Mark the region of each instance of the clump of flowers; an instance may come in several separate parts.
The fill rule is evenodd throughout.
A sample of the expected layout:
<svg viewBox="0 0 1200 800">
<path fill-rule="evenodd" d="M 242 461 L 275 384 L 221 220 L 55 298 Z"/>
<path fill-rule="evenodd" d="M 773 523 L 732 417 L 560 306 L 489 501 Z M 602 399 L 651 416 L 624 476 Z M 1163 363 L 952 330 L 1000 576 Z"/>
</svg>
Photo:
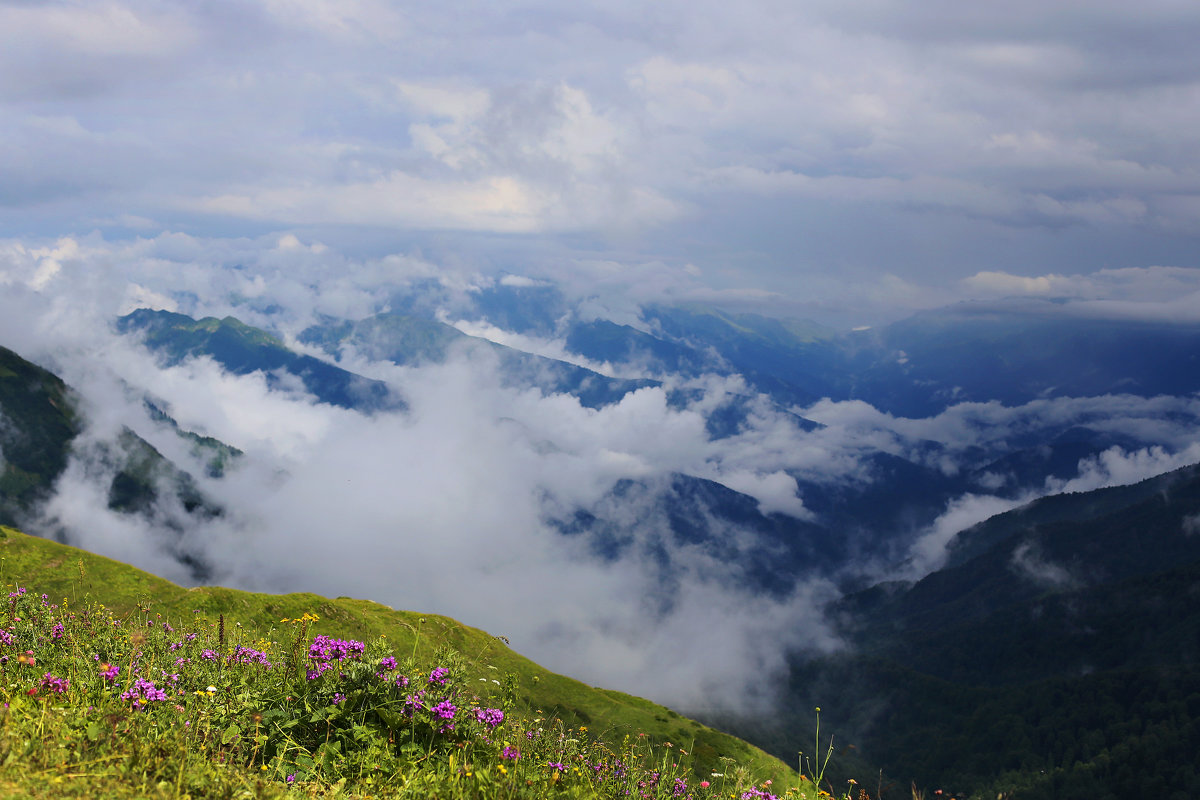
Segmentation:
<svg viewBox="0 0 1200 800">
<path fill-rule="evenodd" d="M 60 695 L 65 693 L 69 687 L 69 679 L 57 677 L 48 672 L 44 674 L 41 684 L 41 687 L 52 692 Z"/>
<path fill-rule="evenodd" d="M 152 701 L 164 701 L 168 699 L 166 694 L 162 689 L 157 687 L 154 682 L 139 678 L 132 687 L 120 695 L 122 700 L 131 700 L 135 710 L 143 707 Z"/>
</svg>

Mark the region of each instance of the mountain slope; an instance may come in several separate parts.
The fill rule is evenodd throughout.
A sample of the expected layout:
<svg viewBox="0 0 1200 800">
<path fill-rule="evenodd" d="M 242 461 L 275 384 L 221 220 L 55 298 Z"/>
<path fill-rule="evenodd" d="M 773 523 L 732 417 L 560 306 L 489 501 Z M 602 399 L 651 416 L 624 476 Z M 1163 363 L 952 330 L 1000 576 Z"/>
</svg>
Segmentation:
<svg viewBox="0 0 1200 800">
<path fill-rule="evenodd" d="M 190 356 L 208 355 L 232 373 L 242 375 L 260 371 L 266 376 L 269 385 L 278 386 L 282 384 L 278 371 L 297 377 L 306 390 L 321 401 L 345 408 L 355 408 L 369 411 L 403 408 L 403 403 L 395 398 L 386 384 L 360 376 L 312 357 L 293 352 L 274 336 L 230 317 L 220 320 L 210 317 L 199 320 L 173 312 L 139 309 L 117 320 L 117 331 L 124 333 L 139 333 L 149 348 L 163 355 L 168 364 L 176 364 Z"/>
<path fill-rule="evenodd" d="M 351 347 L 360 355 L 401 365 L 444 362 L 455 348 L 478 348 L 499 358 L 499 373 L 504 385 L 514 387 L 537 386 L 547 393 L 565 393 L 575 395 L 584 406 L 595 408 L 618 401 L 628 393 L 658 383 L 650 380 L 613 378 L 574 364 L 521 351 L 480 338 L 470 336 L 445 323 L 416 316 L 392 312 L 377 315 L 362 320 L 337 322 L 309 327 L 298 336 L 301 342 L 318 346 L 336 358 L 344 347 Z"/>
<path fill-rule="evenodd" d="M 12 523 L 20 512 L 27 510 L 46 495 L 53 483 L 66 467 L 71 441 L 78 435 L 81 425 L 71 393 L 63 381 L 52 373 L 22 358 L 7 348 L 0 347 L 0 522 Z"/>
<path fill-rule="evenodd" d="M 1198 776 L 1185 768 L 1200 745 L 1200 467 L 1189 467 L 1133 486 L 1047 498 L 964 531 L 953 563 L 912 585 L 884 584 L 844 599 L 834 610 L 850 649 L 829 659 L 793 660 L 787 709 L 802 709 L 816 701 L 829 711 L 830 723 L 852 736 L 862 754 L 902 781 L 974 792 L 1020 790 L 1026 798 L 1092 798 L 1152 796 L 1141 757 L 1166 762 L 1154 777 L 1164 792 L 1200 792 Z M 803 733 L 786 725 L 774 735 L 778 753 Z"/>
<path fill-rule="evenodd" d="M 79 443 L 85 424 L 74 392 L 59 377 L 4 348 L 0 348 L 0 524 L 30 524 L 38 518 L 38 532 L 46 536 L 64 536 L 52 514 L 43 516 L 42 503 L 52 497 L 55 486 L 73 458 L 82 459 L 102 482 L 107 510 L 142 515 L 167 531 L 180 529 L 185 516 L 211 517 L 222 513 L 219 506 L 199 490 L 193 476 L 170 461 L 134 431 L 124 426 L 110 439 Z M 160 410 L 151 406 L 151 418 L 164 420 L 210 459 L 210 470 L 221 468 L 237 452 L 219 442 L 184 431 Z M 204 576 L 206 567 L 181 553 L 176 555 L 197 577 Z"/>
</svg>

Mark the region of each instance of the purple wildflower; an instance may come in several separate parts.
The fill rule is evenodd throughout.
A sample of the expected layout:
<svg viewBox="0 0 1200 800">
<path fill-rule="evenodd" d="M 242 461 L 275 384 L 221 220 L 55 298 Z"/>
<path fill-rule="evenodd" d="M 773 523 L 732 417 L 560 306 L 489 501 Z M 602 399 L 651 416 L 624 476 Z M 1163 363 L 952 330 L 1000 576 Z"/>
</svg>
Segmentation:
<svg viewBox="0 0 1200 800">
<path fill-rule="evenodd" d="M 740 796 L 740 800 L 779 800 L 776 796 L 765 791 L 754 787 L 751 788 Z"/>
<path fill-rule="evenodd" d="M 493 729 L 501 724 L 504 720 L 504 715 L 503 710 L 491 708 L 482 709 L 475 709 L 475 716 L 478 721 Z"/>
<path fill-rule="evenodd" d="M 232 664 L 248 664 L 257 663 L 268 669 L 272 669 L 272 664 L 268 659 L 265 653 L 254 649 L 238 646 L 233 654 L 228 657 L 227 663 Z"/>
<path fill-rule="evenodd" d="M 561 773 L 566 771 L 566 768 L 564 764 L 560 762 L 548 762 L 548 767 Z"/>
<path fill-rule="evenodd" d="M 442 719 L 450 720 L 454 719 L 457 709 L 449 700 L 443 700 L 437 704 L 431 710 L 435 717 Z"/>
<path fill-rule="evenodd" d="M 428 684 L 435 684 L 443 686 L 446 684 L 446 677 L 450 671 L 448 668 L 442 667 L 438 667 L 432 671 L 428 680 Z"/>
<path fill-rule="evenodd" d="M 410 694 L 406 696 L 403 708 L 404 713 L 410 716 L 417 711 L 426 709 L 424 701 L 424 692 L 422 691 L 415 694 Z"/>
<path fill-rule="evenodd" d="M 521 756 L 521 755 L 518 749 L 510 746 L 505 746 L 501 754 L 502 759 L 509 760 L 518 760 Z"/>
<path fill-rule="evenodd" d="M 133 686 L 121 695 L 121 699 L 134 701 L 135 709 L 142 707 L 149 701 L 162 701 L 167 700 L 167 695 L 151 681 L 140 679 Z"/>
<path fill-rule="evenodd" d="M 64 626 L 60 623 L 54 626 L 52 630 L 52 638 L 56 640 L 62 639 L 65 632 Z"/>
<path fill-rule="evenodd" d="M 215 661 L 219 659 L 219 655 L 216 651 L 209 649 L 204 649 L 201 653 L 201 658 L 205 660 Z"/>
<path fill-rule="evenodd" d="M 350 659 L 357 659 L 365 650 L 365 644 L 359 641 L 334 639 L 323 635 L 317 635 L 310 646 L 308 655 L 309 659 L 328 661 L 335 660 L 340 661 Z"/>
<path fill-rule="evenodd" d="M 99 666 L 101 666 L 101 670 L 100 675 L 106 682 L 111 683 L 116 679 L 120 671 L 120 665 L 104 663 Z"/>
<path fill-rule="evenodd" d="M 64 694 L 69 687 L 69 679 L 61 678 L 55 676 L 48 672 L 44 674 L 41 684 L 42 688 L 47 689 L 58 694 Z"/>
</svg>

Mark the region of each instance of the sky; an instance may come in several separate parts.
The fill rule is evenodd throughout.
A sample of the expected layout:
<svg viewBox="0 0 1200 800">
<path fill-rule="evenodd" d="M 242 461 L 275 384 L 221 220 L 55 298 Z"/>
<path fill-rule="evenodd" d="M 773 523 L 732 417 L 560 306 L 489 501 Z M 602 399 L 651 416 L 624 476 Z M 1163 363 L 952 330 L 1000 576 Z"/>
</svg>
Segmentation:
<svg viewBox="0 0 1200 800">
<path fill-rule="evenodd" d="M 371 0 L 271 0 L 193 3 L 129 0 L 91 2 L 0 0 L 0 237 L 32 248 L 97 233 L 108 242 L 177 234 L 222 241 L 285 235 L 359 259 L 398 255 L 488 273 L 572 275 L 602 266 L 635 282 L 647 271 L 683 274 L 724 302 L 853 326 L 984 293 L 1045 293 L 1103 270 L 1195 267 L 1200 228 L 1200 55 L 1200 7 L 1178 0 L 984 3 L 809 0 L 805 2 L 517 2 L 405 4 Z"/>
</svg>

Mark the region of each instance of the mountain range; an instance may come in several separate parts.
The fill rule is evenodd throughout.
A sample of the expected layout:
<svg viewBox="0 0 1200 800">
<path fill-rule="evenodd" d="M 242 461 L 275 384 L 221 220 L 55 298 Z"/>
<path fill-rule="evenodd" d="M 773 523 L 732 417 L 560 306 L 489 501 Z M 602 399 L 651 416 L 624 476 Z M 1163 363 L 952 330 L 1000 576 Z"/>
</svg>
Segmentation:
<svg viewBox="0 0 1200 800">
<path fill-rule="evenodd" d="M 239 321 L 142 308 L 113 321 L 117 335 L 151 352 L 162 370 L 207 358 L 232 375 L 262 374 L 268 390 L 368 417 L 413 419 L 416 383 L 430 366 L 485 360 L 507 391 L 566 399 L 593 416 L 661 395 L 664 412 L 695 427 L 706 456 L 627 468 L 584 496 L 540 493 L 540 521 L 600 570 L 640 564 L 662 589 L 644 598 L 645 626 L 678 612 L 680 586 L 690 581 L 784 604 L 802 587 L 826 582 L 835 589 L 820 613 L 837 645 L 814 649 L 780 630 L 784 665 L 772 714 L 744 715 L 724 705 L 693 712 L 789 761 L 811 736 L 809 710 L 819 704 L 840 740 L 856 747 L 844 766 L 876 765 L 900 787 L 911 781 L 964 794 L 1020 790 L 1020 797 L 1084 798 L 1200 791 L 1190 757 L 1200 746 L 1200 471 L 1184 463 L 1200 423 L 1192 398 L 1200 389 L 1200 326 L 1082 317 L 1051 303 L 994 303 L 930 311 L 880 329 L 838 333 L 810 323 L 702 307 L 649 305 L 624 322 L 590 315 L 552 286 L 497 285 L 460 297 L 410 291 L 370 317 L 324 319 L 272 330 Z M 56 522 L 51 502 L 65 476 L 85 462 L 102 479 L 106 509 L 164 529 L 161 547 L 199 582 L 215 567 L 188 539 L 226 512 L 222 498 L 252 453 L 176 422 L 171 404 L 136 386 L 140 418 L 106 438 L 90 435 L 82 394 L 48 370 L 0 347 L 0 521 L 71 543 L 71 526 Z M 772 460 L 750 478 L 746 451 Z M 180 443 L 183 461 L 162 454 L 167 441 Z M 537 445 L 547 457 L 565 445 L 548 438 Z"/>
</svg>

